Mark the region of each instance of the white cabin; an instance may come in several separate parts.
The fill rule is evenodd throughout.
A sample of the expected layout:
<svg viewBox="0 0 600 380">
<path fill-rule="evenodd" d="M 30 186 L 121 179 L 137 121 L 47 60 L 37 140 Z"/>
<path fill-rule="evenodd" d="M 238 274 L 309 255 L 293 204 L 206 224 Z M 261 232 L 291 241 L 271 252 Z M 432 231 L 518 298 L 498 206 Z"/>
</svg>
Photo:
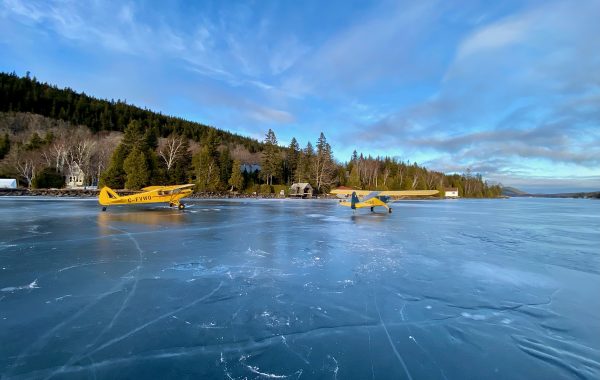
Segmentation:
<svg viewBox="0 0 600 380">
<path fill-rule="evenodd" d="M 83 187 L 85 179 L 85 174 L 77 164 L 74 164 L 70 170 L 65 171 L 65 182 L 67 188 L 76 188 Z"/>
<path fill-rule="evenodd" d="M 458 192 L 458 188 L 446 188 L 445 191 L 445 197 L 448 198 L 458 198 L 459 196 Z"/>
<path fill-rule="evenodd" d="M 17 183 L 16 179 L 7 179 L 3 178 L 1 179 L 0 180 L 0 188 L 7 189 L 16 189 L 17 187 Z"/>
</svg>

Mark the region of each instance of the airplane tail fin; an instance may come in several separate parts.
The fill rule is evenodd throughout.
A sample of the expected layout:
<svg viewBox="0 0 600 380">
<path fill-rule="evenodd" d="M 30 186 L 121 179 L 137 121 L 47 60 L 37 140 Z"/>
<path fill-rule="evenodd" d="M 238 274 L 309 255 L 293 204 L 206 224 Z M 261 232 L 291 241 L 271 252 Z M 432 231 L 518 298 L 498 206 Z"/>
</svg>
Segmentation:
<svg viewBox="0 0 600 380">
<path fill-rule="evenodd" d="M 115 200 L 119 198 L 119 196 L 116 192 L 109 188 L 109 187 L 106 186 L 101 189 L 99 196 L 99 203 L 102 205 L 109 205 Z"/>
<path fill-rule="evenodd" d="M 351 209 L 356 209 L 356 204 L 360 202 L 360 201 L 356 193 L 357 192 L 353 192 L 351 196 Z"/>
</svg>

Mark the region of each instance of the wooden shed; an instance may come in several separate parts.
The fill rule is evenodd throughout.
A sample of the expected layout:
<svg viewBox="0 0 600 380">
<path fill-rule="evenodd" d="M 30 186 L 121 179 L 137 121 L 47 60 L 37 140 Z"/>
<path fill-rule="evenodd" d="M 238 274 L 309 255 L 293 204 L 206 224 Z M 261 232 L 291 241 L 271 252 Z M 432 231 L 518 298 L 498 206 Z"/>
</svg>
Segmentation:
<svg viewBox="0 0 600 380">
<path fill-rule="evenodd" d="M 291 198 L 292 197 L 311 198 L 313 195 L 313 190 L 312 186 L 308 183 L 295 183 L 291 186 L 289 194 Z"/>
</svg>

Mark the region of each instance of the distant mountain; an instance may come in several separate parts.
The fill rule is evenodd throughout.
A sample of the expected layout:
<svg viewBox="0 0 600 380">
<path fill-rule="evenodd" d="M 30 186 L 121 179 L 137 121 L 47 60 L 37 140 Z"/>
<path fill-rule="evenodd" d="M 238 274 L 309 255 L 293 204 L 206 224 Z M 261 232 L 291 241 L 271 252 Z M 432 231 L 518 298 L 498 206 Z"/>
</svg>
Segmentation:
<svg viewBox="0 0 600 380">
<path fill-rule="evenodd" d="M 502 195 L 512 197 L 529 197 L 552 198 L 595 198 L 600 199 L 600 191 L 594 192 L 583 192 L 561 193 L 552 193 L 548 194 L 538 193 L 534 194 L 528 193 L 513 187 L 502 187 Z"/>
<path fill-rule="evenodd" d="M 526 196 L 530 195 L 528 193 L 513 187 L 502 187 L 502 195 L 511 197 Z"/>
<path fill-rule="evenodd" d="M 600 199 L 600 191 L 596 191 L 598 192 L 588 192 L 566 193 L 544 194 L 529 194 L 528 196 L 536 197 L 551 198 L 593 198 Z"/>
</svg>

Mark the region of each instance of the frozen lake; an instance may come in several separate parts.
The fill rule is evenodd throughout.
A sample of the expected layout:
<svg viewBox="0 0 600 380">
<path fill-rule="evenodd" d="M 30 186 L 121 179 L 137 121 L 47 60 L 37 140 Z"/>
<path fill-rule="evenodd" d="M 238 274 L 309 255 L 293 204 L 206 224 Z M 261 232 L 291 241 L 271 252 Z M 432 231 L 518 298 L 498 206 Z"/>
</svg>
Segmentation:
<svg viewBox="0 0 600 380">
<path fill-rule="evenodd" d="M 142 209 L 113 207 L 103 214 L 95 200 L 3 198 L 0 237 L 0 373 L 3 379 L 85 378 L 372 379 L 600 379 L 600 202 L 591 200 L 529 199 L 483 200 L 409 201 L 394 204 L 394 214 L 348 210 L 331 201 L 255 200 L 188 201 L 184 213 L 161 206 Z"/>
</svg>

